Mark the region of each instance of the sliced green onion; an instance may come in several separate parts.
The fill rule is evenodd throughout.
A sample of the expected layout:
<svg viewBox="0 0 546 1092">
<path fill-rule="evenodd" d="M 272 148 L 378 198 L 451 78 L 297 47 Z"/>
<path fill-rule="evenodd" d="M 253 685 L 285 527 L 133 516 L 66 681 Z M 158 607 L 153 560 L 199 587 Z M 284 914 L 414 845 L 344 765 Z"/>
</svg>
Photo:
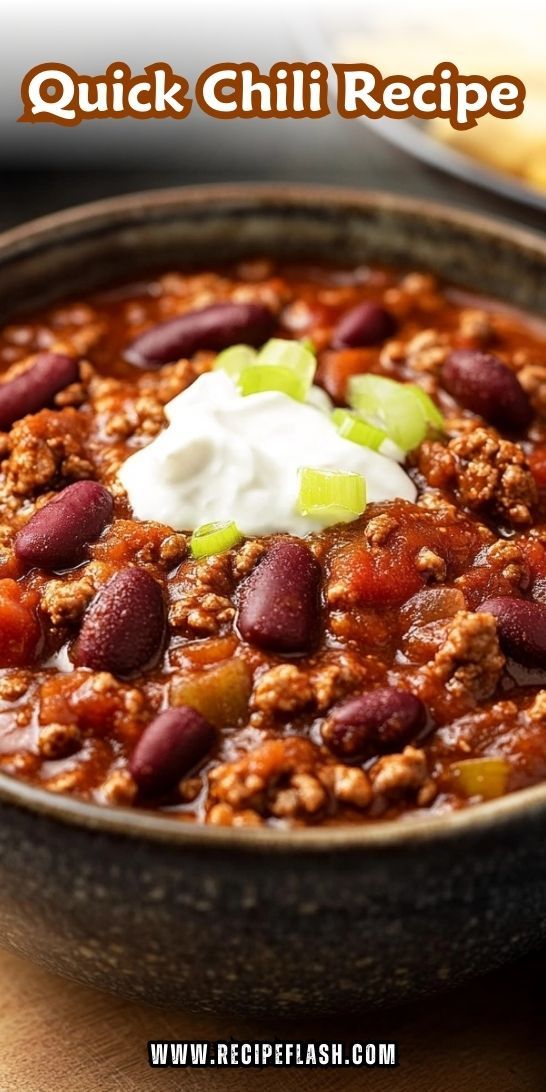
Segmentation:
<svg viewBox="0 0 546 1092">
<path fill-rule="evenodd" d="M 271 391 L 279 391 L 298 401 L 303 402 L 307 397 L 309 386 L 301 376 L 289 367 L 272 364 L 262 364 L 257 362 L 246 367 L 239 377 L 238 384 L 240 392 L 244 396 Z"/>
<path fill-rule="evenodd" d="M 285 339 L 269 339 L 258 353 L 248 345 L 236 345 L 225 350 L 217 356 L 213 366 L 214 370 L 224 370 L 237 384 L 243 396 L 270 391 L 280 391 L 299 401 L 305 401 L 314 378 L 317 364 L 312 345 L 308 343 Z"/>
<path fill-rule="evenodd" d="M 202 525 L 194 531 L 191 537 L 190 545 L 192 556 L 196 559 L 224 552 L 239 543 L 243 537 L 233 520 L 226 522 L 214 522 Z"/>
<path fill-rule="evenodd" d="M 297 509 L 301 515 L 314 517 L 325 526 L 340 522 L 350 522 L 362 514 L 366 506 L 366 486 L 364 478 L 358 474 L 350 472 L 322 470 L 307 467 L 300 470 L 300 486 L 297 504 Z"/>
<path fill-rule="evenodd" d="M 310 346 L 296 340 L 273 338 L 266 342 L 258 353 L 258 359 L 260 363 L 277 364 L 295 368 L 299 372 L 303 371 L 307 372 L 312 380 L 316 367 L 316 358 Z"/>
<path fill-rule="evenodd" d="M 298 378 L 301 389 L 306 391 L 301 400 L 305 398 L 313 381 L 317 365 L 316 358 L 313 352 L 309 347 L 298 341 L 282 339 L 270 339 L 260 350 L 257 357 L 257 363 L 286 368 L 293 372 Z"/>
<path fill-rule="evenodd" d="M 444 417 L 436 405 L 431 398 L 419 385 L 409 384 L 409 388 L 420 403 L 428 423 L 435 428 L 439 430 L 444 430 L 445 426 Z"/>
<path fill-rule="evenodd" d="M 299 343 L 302 347 L 306 349 L 316 357 L 316 347 L 314 341 L 309 337 L 304 337 Z"/>
<path fill-rule="evenodd" d="M 331 418 L 336 427 L 338 432 L 343 438 L 374 450 L 379 450 L 382 444 L 388 437 L 385 431 L 366 421 L 357 415 L 343 409 L 334 409 Z"/>
<path fill-rule="evenodd" d="M 349 404 L 366 418 L 370 418 L 374 424 L 384 427 L 390 439 L 406 452 L 418 446 L 426 436 L 429 424 L 435 424 L 440 416 L 439 412 L 425 393 L 411 384 L 403 384 L 388 378 L 371 374 L 353 376 L 349 382 Z M 432 413 L 430 404 L 436 412 Z"/>
<path fill-rule="evenodd" d="M 249 346 L 242 344 L 232 346 L 219 353 L 214 362 L 213 366 L 213 370 L 223 370 L 233 379 L 237 382 L 244 369 L 255 361 L 257 355 L 255 350 Z"/>
</svg>

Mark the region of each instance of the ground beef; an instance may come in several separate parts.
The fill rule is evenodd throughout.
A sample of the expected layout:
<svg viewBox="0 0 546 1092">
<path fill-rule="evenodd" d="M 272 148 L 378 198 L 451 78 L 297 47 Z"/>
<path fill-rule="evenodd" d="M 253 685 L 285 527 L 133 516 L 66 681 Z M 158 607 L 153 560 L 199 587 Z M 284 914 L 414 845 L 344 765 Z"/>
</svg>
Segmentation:
<svg viewBox="0 0 546 1092">
<path fill-rule="evenodd" d="M 0 441 L 0 769 L 39 785 L 111 805 L 158 809 L 179 819 L 237 826 L 329 824 L 389 819 L 437 803 L 439 812 L 467 805 L 464 786 L 453 779 L 453 763 L 490 756 L 508 762 L 507 791 L 546 779 L 546 670 L 538 666 L 520 678 L 512 660 L 504 670 L 493 617 L 473 612 L 488 597 L 510 596 L 546 604 L 546 343 L 539 328 L 517 314 L 441 287 L 432 274 L 373 268 L 284 267 L 260 257 L 219 272 L 167 272 L 141 284 L 61 305 L 0 331 L 0 370 L 16 374 L 45 349 L 80 355 L 79 380 L 57 394 L 47 409 L 21 419 Z M 236 625 L 238 587 L 282 534 L 246 539 L 225 554 L 194 561 L 187 532 L 132 517 L 129 500 L 116 475 L 122 462 L 165 427 L 165 404 L 215 364 L 215 352 L 204 349 L 150 370 L 130 366 L 123 348 L 146 329 L 188 311 L 227 300 L 262 300 L 275 315 L 274 337 L 310 339 L 318 353 L 317 379 L 338 403 L 345 404 L 351 376 L 367 372 L 418 385 L 436 401 L 446 418 L 445 435 L 432 431 L 404 464 L 418 491 L 414 502 L 369 503 L 361 519 L 316 531 L 305 540 L 323 575 L 314 644 L 294 656 L 243 639 Z M 170 624 L 156 660 L 130 679 L 91 669 L 64 670 L 88 604 L 114 574 L 127 566 L 141 567 L 164 588 Z M 108 486 L 114 502 L 114 517 L 71 572 L 26 571 L 13 550 L 15 533 L 66 484 L 85 476 Z M 531 427 L 514 443 L 454 402 L 439 382 L 446 354 L 456 348 L 490 349 L 517 374 L 537 413 Z M 326 741 L 333 708 L 384 687 L 412 692 L 427 704 L 424 727 L 403 737 L 414 744 L 401 752 L 346 759 Z M 149 799 L 130 774 L 129 763 L 143 731 L 168 705 L 194 707 L 213 727 L 211 747 L 192 768 L 178 771 L 164 797 Z M 393 334 L 381 343 L 334 349 L 332 335 L 345 313 L 369 301 L 389 311 Z"/>
<path fill-rule="evenodd" d="M 83 795 L 86 782 L 86 764 L 82 764 L 60 772 L 45 778 L 43 782 L 44 787 L 49 791 L 60 794 L 73 793 L 79 793 Z"/>
<path fill-rule="evenodd" d="M 365 533 L 366 539 L 371 546 L 384 546 L 392 533 L 397 530 L 399 525 L 396 519 L 388 513 L 384 512 L 370 520 L 365 529 Z"/>
<path fill-rule="evenodd" d="M 542 418 L 546 418 L 546 364 L 534 364 L 525 364 L 518 372 L 518 379 L 522 386 L 529 396 L 533 408 L 538 416 Z"/>
<path fill-rule="evenodd" d="M 324 766 L 320 775 L 322 783 L 328 788 L 337 803 L 359 809 L 365 809 L 370 805 L 372 798 L 372 787 L 367 773 L 362 768 L 338 764 Z"/>
<path fill-rule="evenodd" d="M 477 347 L 485 347 L 491 340 L 494 334 L 494 328 L 490 314 L 484 310 L 474 309 L 462 310 L 459 321 L 459 332 L 462 338 L 466 342 L 470 342 Z"/>
<path fill-rule="evenodd" d="M 303 709 L 313 701 L 313 688 L 307 671 L 299 668 L 294 664 L 277 664 L 258 677 L 251 700 L 251 708 L 269 715 L 292 713 Z"/>
<path fill-rule="evenodd" d="M 63 724 L 51 723 L 41 728 L 38 735 L 38 749 L 45 759 L 52 760 L 64 758 L 80 748 L 82 737 L 79 728 L 74 724 Z"/>
<path fill-rule="evenodd" d="M 422 445 L 419 457 L 419 468 L 432 487 L 452 489 L 461 503 L 471 510 L 489 509 L 508 522 L 516 526 L 526 525 L 532 522 L 533 508 L 537 500 L 537 489 L 523 451 L 519 445 L 500 438 L 494 430 L 482 427 L 472 429 L 469 434 L 454 438 L 445 446 L 438 442 L 429 442 Z"/>
<path fill-rule="evenodd" d="M 46 488 L 66 484 L 71 481 L 94 477 L 94 470 L 86 449 L 86 430 L 84 418 L 74 409 L 68 408 L 61 411 L 44 410 L 37 414 L 22 419 L 15 424 L 9 436 L 9 456 L 2 468 L 9 491 L 19 497 L 30 497 Z"/>
<path fill-rule="evenodd" d="M 42 591 L 40 601 L 41 610 L 50 619 L 52 626 L 60 626 L 76 622 L 82 615 L 95 593 L 96 587 L 92 574 L 87 572 L 78 580 L 68 580 L 57 579 L 48 581 Z"/>
<path fill-rule="evenodd" d="M 160 545 L 158 553 L 158 562 L 168 569 L 173 567 L 178 564 L 186 556 L 188 548 L 188 540 L 186 535 L 176 532 L 167 535 L 163 540 Z"/>
<path fill-rule="evenodd" d="M 287 820 L 310 818 L 344 805 L 355 808 L 367 808 L 373 796 L 368 777 L 364 770 L 335 763 L 325 760 L 320 749 L 309 741 L 297 736 L 269 741 L 233 762 L 212 770 L 209 775 L 210 796 L 214 803 L 208 818 L 209 822 L 232 825 L 237 815 L 248 815 L 249 810 L 261 818 L 272 817 Z"/>
<path fill-rule="evenodd" d="M 235 615 L 235 607 L 231 598 L 234 585 L 232 557 L 227 553 L 208 558 L 196 563 L 191 561 L 183 565 L 172 586 L 173 599 L 169 613 L 169 621 L 174 630 L 180 633 L 190 635 L 211 635 L 223 632 L 227 625 L 232 622 Z"/>
<path fill-rule="evenodd" d="M 416 373 L 429 373 L 435 376 L 439 373 L 449 350 L 449 341 L 446 335 L 431 328 L 418 333 L 407 343 L 405 353 L 407 365 Z"/>
<path fill-rule="evenodd" d="M 236 552 L 234 558 L 234 570 L 237 577 L 242 578 L 250 573 L 265 552 L 265 544 L 258 539 L 248 539 Z"/>
<path fill-rule="evenodd" d="M 281 809 L 286 813 L 289 792 L 292 816 L 300 811 L 310 813 L 319 809 L 325 801 L 325 794 L 315 776 L 316 769 L 320 759 L 319 749 L 309 741 L 298 737 L 288 737 L 284 739 L 272 740 L 249 752 L 236 761 L 213 769 L 209 775 L 210 796 L 214 800 L 224 802 L 237 809 L 249 807 L 259 812 L 272 814 L 280 795 Z"/>
<path fill-rule="evenodd" d="M 431 663 L 422 668 L 417 678 L 417 684 L 420 695 L 441 720 L 447 714 L 453 716 L 455 709 L 461 710 L 491 696 L 497 686 L 505 661 L 499 647 L 495 618 L 491 615 L 459 610 L 448 625 L 445 639 Z"/>
<path fill-rule="evenodd" d="M 389 801 L 395 801 L 404 796 L 414 796 L 422 790 L 429 780 L 429 776 L 425 752 L 408 745 L 402 753 L 383 756 L 376 761 L 370 770 L 370 778 L 374 794 L 382 797 Z"/>
<path fill-rule="evenodd" d="M 133 386 L 114 379 L 107 379 L 97 376 L 90 385 L 91 400 L 99 428 L 110 441 L 125 440 L 134 437 L 150 439 L 166 425 L 166 419 L 162 403 L 158 398 L 148 394 L 136 399 Z"/>
<path fill-rule="evenodd" d="M 73 330 L 69 335 L 62 338 L 56 338 L 50 345 L 51 351 L 77 356 L 87 355 L 100 341 L 105 331 L 105 323 L 97 319 L 90 321 L 86 320 L 84 324 L 78 329 Z"/>
<path fill-rule="evenodd" d="M 237 810 L 227 803 L 217 803 L 212 805 L 206 816 L 206 821 L 209 825 L 218 826 L 232 826 L 237 827 L 246 826 L 255 827 L 262 826 L 264 822 L 262 816 L 252 809 L 247 809 Z"/>
<path fill-rule="evenodd" d="M 371 664 L 359 657 L 352 650 L 348 649 L 343 651 L 334 651 L 327 654 L 314 665 L 310 672 L 310 677 L 316 709 L 321 712 L 328 709 L 337 701 L 359 687 L 363 688 L 369 684 L 369 677 L 375 668 L 375 664 Z"/>
<path fill-rule="evenodd" d="M 499 539 L 487 549 L 487 561 L 499 569 L 503 579 L 514 586 L 514 588 L 524 590 L 528 588 L 531 581 L 530 568 L 522 550 L 521 544 L 517 542 Z"/>
<path fill-rule="evenodd" d="M 364 687 L 368 680 L 366 666 L 359 658 L 349 651 L 343 652 L 336 651 L 328 654 L 308 668 L 301 668 L 295 664 L 280 664 L 258 676 L 251 702 L 252 708 L 268 716 L 299 712 L 309 706 L 318 712 L 329 709 L 334 703 L 360 686 Z M 253 723 L 260 723 L 259 719 L 253 716 Z"/>
<path fill-rule="evenodd" d="M 31 683 L 31 675 L 30 671 L 20 670 L 9 670 L 0 675 L 0 700 L 8 702 L 14 702 L 25 694 Z"/>
<path fill-rule="evenodd" d="M 432 550 L 427 547 L 423 547 L 417 555 L 415 563 L 418 571 L 423 573 L 430 581 L 441 583 L 446 579 L 447 567 L 445 560 Z"/>
<path fill-rule="evenodd" d="M 119 806 L 130 806 L 134 801 L 137 794 L 137 787 L 130 773 L 127 769 L 113 769 L 101 786 L 100 794 L 106 803 Z"/>
<path fill-rule="evenodd" d="M 546 728 L 546 690 L 540 690 L 532 702 L 527 711 L 527 714 L 530 720 Z"/>
</svg>

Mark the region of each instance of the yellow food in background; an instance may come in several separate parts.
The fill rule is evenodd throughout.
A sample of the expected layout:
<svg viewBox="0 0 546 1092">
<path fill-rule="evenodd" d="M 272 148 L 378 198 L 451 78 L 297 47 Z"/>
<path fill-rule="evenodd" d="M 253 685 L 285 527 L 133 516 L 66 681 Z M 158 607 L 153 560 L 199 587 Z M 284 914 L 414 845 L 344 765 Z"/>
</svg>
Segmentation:
<svg viewBox="0 0 546 1092">
<path fill-rule="evenodd" d="M 532 109 L 527 105 L 523 115 L 508 122 L 494 117 L 484 116 L 472 130 L 456 131 L 443 119 L 435 119 L 427 124 L 427 131 L 456 150 L 465 153 L 498 170 L 518 175 L 534 186 L 546 189 L 546 98 L 540 110 Z"/>
<path fill-rule="evenodd" d="M 513 8 L 503 22 L 480 21 L 480 12 L 474 8 L 471 33 L 461 10 L 461 37 L 450 27 L 448 42 L 441 21 L 434 27 L 430 12 L 425 12 L 420 21 L 418 12 L 412 6 L 412 16 L 405 15 L 401 8 L 396 37 L 391 23 L 382 30 L 380 16 L 376 17 L 368 33 L 342 34 L 336 37 L 336 52 L 347 62 L 373 63 L 385 75 L 400 73 L 414 78 L 432 71 L 441 60 L 454 61 L 462 74 L 477 74 L 490 78 L 504 73 L 519 77 L 526 86 L 525 110 L 521 116 L 513 119 L 501 119 L 485 115 L 471 130 L 455 131 L 445 119 L 438 119 L 423 123 L 427 133 L 455 150 L 499 171 L 517 176 L 535 188 L 546 191 L 546 67 L 542 55 L 546 38 L 546 13 L 535 10 L 526 19 L 524 11 L 519 11 L 517 20 Z"/>
</svg>

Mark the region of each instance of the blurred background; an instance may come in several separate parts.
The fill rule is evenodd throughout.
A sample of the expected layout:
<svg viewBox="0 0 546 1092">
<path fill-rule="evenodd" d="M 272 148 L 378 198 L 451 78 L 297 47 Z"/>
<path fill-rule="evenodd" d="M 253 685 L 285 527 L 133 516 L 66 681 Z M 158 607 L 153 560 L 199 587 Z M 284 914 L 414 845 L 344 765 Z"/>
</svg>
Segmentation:
<svg viewBox="0 0 546 1092">
<path fill-rule="evenodd" d="M 162 186 L 224 180 L 296 181 L 349 185 L 430 196 L 542 227 L 546 224 L 546 71 L 543 61 L 546 15 L 535 0 L 481 0 L 445 0 L 440 6 L 429 0 L 329 0 L 278 0 L 272 5 L 251 4 L 248 0 L 158 0 L 152 5 L 137 5 L 131 0 L 94 0 L 93 6 L 74 5 L 72 0 L 20 0 L 3 12 L 2 61 L 0 68 L 0 227 L 7 227 L 48 211 L 114 194 Z M 195 108 L 185 121 L 99 120 L 70 129 L 50 124 L 18 124 L 21 79 L 30 67 L 47 61 L 67 63 L 82 73 L 97 74 L 118 58 L 138 72 L 147 64 L 164 59 L 193 83 L 198 73 L 215 62 L 252 60 L 266 70 L 277 60 L 369 61 L 386 73 L 422 74 L 449 58 L 463 71 L 487 75 L 509 73 L 521 77 L 529 88 L 523 117 L 510 122 L 484 118 L 470 133 L 454 133 L 446 123 L 344 121 L 335 115 L 318 120 L 214 120 Z"/>
</svg>

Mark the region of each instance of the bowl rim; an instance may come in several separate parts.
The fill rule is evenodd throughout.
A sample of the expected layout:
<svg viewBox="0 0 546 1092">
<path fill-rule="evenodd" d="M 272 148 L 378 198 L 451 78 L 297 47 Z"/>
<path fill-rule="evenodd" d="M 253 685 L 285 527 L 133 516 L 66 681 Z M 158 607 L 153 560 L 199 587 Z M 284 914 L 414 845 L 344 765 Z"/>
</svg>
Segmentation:
<svg viewBox="0 0 546 1092">
<path fill-rule="evenodd" d="M 248 210 L 290 205 L 313 208 L 327 205 L 367 210 L 399 211 L 419 218 L 430 217 L 437 221 L 483 234 L 546 257 L 546 241 L 536 229 L 521 225 L 508 217 L 473 211 L 464 206 L 422 197 L 400 195 L 393 191 L 365 189 L 316 183 L 219 182 L 160 188 L 131 192 L 65 208 L 19 224 L 0 233 L 0 258 L 5 249 L 21 250 L 21 255 L 43 235 L 46 246 L 60 238 L 59 231 L 84 225 L 96 219 L 115 222 L 119 215 L 127 219 L 147 211 L 178 207 L 205 206 L 207 210 L 233 203 L 247 203 Z"/>
<path fill-rule="evenodd" d="M 350 850 L 381 851 L 479 837 L 497 827 L 504 829 L 522 820 L 546 820 L 546 782 L 458 811 L 347 825 L 304 828 L 262 827 L 222 827 L 180 820 L 166 813 L 102 805 L 66 795 L 58 795 L 0 771 L 0 803 L 81 829 L 180 847 L 212 850 L 228 847 L 250 852 L 308 853 Z M 41 245 L 46 248 L 74 229 L 92 227 L 94 223 L 145 218 L 146 212 L 205 205 L 212 211 L 232 203 L 247 204 L 249 212 L 290 205 L 315 209 L 322 205 L 366 211 L 382 210 L 429 219 L 490 237 L 546 259 L 546 239 L 533 230 L 502 219 L 424 198 L 400 196 L 394 193 L 311 184 L 219 183 L 155 189 L 116 196 L 64 209 L 30 221 L 0 233 L 0 264 L 3 252 L 8 251 L 12 261 Z"/>
</svg>

